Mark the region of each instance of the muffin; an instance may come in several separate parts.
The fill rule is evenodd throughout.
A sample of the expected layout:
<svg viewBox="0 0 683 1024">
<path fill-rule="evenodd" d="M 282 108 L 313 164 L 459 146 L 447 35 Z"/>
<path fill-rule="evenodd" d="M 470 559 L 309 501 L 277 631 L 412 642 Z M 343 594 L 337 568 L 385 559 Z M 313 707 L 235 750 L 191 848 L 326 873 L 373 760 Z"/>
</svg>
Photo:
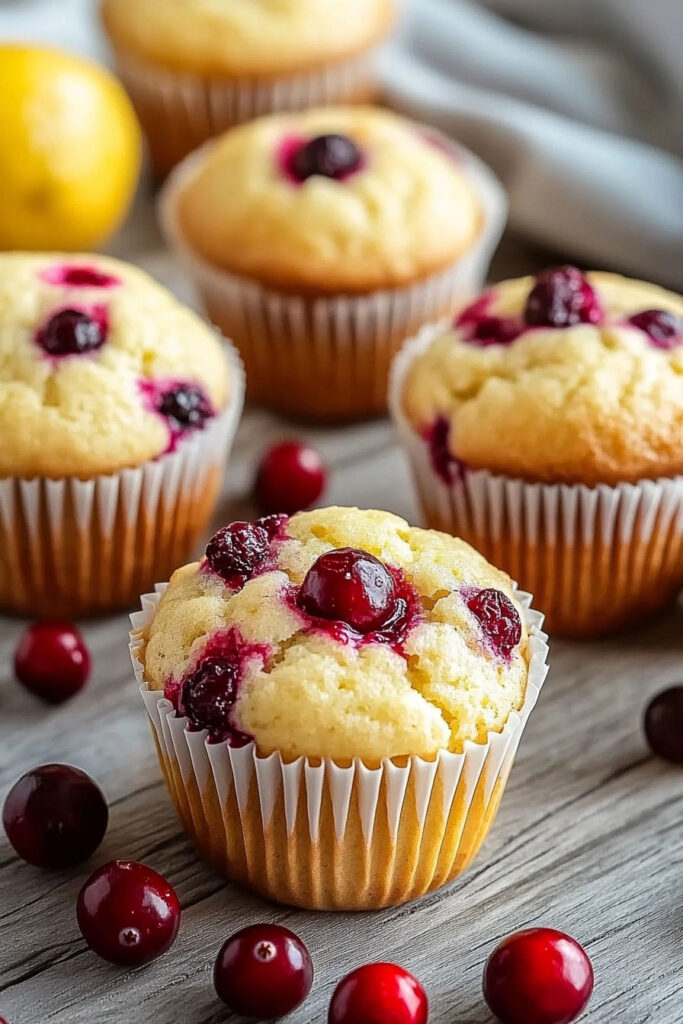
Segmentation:
<svg viewBox="0 0 683 1024">
<path fill-rule="evenodd" d="M 454 323 L 427 328 L 397 359 L 392 376 L 392 410 L 413 469 L 426 523 L 462 536 L 533 592 L 546 613 L 549 631 L 573 635 L 599 634 L 637 621 L 669 603 L 683 582 L 683 299 L 656 286 L 605 273 L 583 273 L 569 266 L 493 286 L 460 313 Z"/>
<path fill-rule="evenodd" d="M 396 16 L 396 0 L 347 0 L 342 5 L 323 0 L 223 0 L 163 0 L 103 0 L 102 19 L 115 53 L 119 72 L 130 93 L 146 133 L 155 167 L 163 173 L 209 138 L 233 126 L 271 112 L 301 110 L 317 104 L 367 102 L 375 96 L 374 60 L 377 47 L 391 31 Z"/>
<path fill-rule="evenodd" d="M 80 255 L 0 253 L 0 464 L 0 609 L 5 612 L 73 616 L 132 604 L 138 593 L 189 557 L 213 510 L 224 463 L 241 408 L 243 389 L 242 369 L 236 356 L 225 350 L 214 331 L 140 270 L 109 258 Z"/>
<path fill-rule="evenodd" d="M 166 235 L 184 259 L 213 321 L 234 338 L 246 363 L 250 396 L 284 413 L 319 420 L 347 420 L 385 412 L 387 377 L 391 358 L 407 335 L 426 319 L 450 313 L 459 289 L 479 287 L 490 253 L 502 227 L 504 201 L 497 183 L 475 159 L 445 139 L 388 111 L 367 107 L 319 109 L 300 114 L 270 116 L 232 130 L 187 160 L 173 174 L 162 197 L 161 216 Z"/>
<path fill-rule="evenodd" d="M 450 881 L 469 865 L 492 824 L 522 731 L 545 677 L 547 649 L 539 615 L 528 610 L 530 599 L 464 542 L 438 532 L 415 529 L 391 513 L 330 508 L 226 526 L 212 538 L 202 561 L 177 570 L 167 588 L 143 598 L 143 611 L 134 617 L 130 648 L 168 785 L 182 822 L 202 855 L 228 877 L 281 902 L 319 909 L 371 909 L 405 902 Z"/>
</svg>

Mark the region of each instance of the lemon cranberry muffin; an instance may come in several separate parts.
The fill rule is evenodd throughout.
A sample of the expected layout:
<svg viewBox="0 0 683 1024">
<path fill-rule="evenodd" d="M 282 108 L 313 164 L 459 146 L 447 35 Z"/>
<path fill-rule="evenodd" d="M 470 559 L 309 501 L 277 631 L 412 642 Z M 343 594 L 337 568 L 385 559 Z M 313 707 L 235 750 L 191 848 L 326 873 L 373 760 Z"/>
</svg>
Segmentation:
<svg viewBox="0 0 683 1024">
<path fill-rule="evenodd" d="M 534 592 L 547 614 L 551 631 L 598 632 L 631 620 L 667 602 L 683 581 L 683 542 L 680 511 L 683 500 L 683 298 L 655 286 L 605 273 L 583 273 L 570 266 L 494 286 L 459 314 L 453 325 L 428 330 L 397 363 L 393 407 L 414 464 L 427 522 L 465 536 Z"/>
<path fill-rule="evenodd" d="M 544 676 L 544 660 L 539 654 L 538 622 L 523 607 L 510 581 L 464 542 L 443 534 L 413 528 L 390 513 L 330 508 L 225 527 L 212 538 L 202 561 L 177 570 L 150 618 L 141 623 L 134 648 L 151 715 L 173 708 L 198 761 L 199 742 L 214 768 L 214 777 L 184 776 L 173 750 L 161 748 L 162 763 L 180 814 L 202 853 L 230 877 L 249 884 L 282 901 L 322 907 L 370 907 L 399 902 L 437 886 L 458 874 L 475 854 L 495 814 L 519 734 Z M 258 794 L 241 775 L 255 769 Z M 325 785 L 320 791 L 312 765 L 322 769 Z M 277 766 L 274 781 L 259 769 Z M 231 763 L 232 783 L 221 777 Z M 350 785 L 337 788 L 344 775 Z M 403 778 L 401 795 L 394 784 Z"/>
<path fill-rule="evenodd" d="M 181 166 L 168 185 L 161 213 L 171 239 L 187 257 L 212 319 L 235 338 L 247 365 L 251 395 L 286 412 L 330 419 L 378 413 L 386 407 L 386 377 L 391 356 L 420 317 L 440 316 L 452 310 L 461 266 L 483 238 L 486 215 L 471 166 L 445 141 L 388 111 L 367 107 L 318 109 L 301 114 L 271 116 L 234 129 Z"/>
<path fill-rule="evenodd" d="M 303 109 L 316 104 L 367 101 L 375 92 L 373 52 L 394 25 L 396 0 L 350 0 L 342 5 L 321 0 L 171 0 L 103 0 L 102 11 L 104 24 L 117 56 L 121 74 L 130 91 L 148 136 L 155 163 L 163 172 L 208 138 L 235 124 L 269 112 Z"/>
<path fill-rule="evenodd" d="M 141 583 L 148 585 L 190 553 L 213 508 L 224 453 L 241 400 L 242 382 L 237 362 L 228 360 L 214 331 L 144 273 L 128 265 L 100 256 L 0 254 L 0 430 L 5 441 L 0 450 L 0 605 L 3 610 L 73 614 L 131 602 Z"/>
</svg>

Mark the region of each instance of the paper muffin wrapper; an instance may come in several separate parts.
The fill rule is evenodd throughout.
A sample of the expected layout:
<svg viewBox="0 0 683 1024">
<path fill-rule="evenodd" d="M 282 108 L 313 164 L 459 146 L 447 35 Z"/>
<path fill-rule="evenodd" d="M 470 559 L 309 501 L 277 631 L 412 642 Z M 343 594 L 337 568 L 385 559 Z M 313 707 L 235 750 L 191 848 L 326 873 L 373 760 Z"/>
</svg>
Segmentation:
<svg viewBox="0 0 683 1024">
<path fill-rule="evenodd" d="M 115 46 L 116 69 L 131 98 L 146 135 L 153 164 L 159 175 L 165 175 L 182 159 L 209 139 L 232 127 L 266 114 L 302 110 L 315 106 L 371 102 L 377 94 L 375 71 L 377 46 L 344 60 L 298 74 L 264 78 L 205 76 L 179 72 L 146 62 Z"/>
<path fill-rule="evenodd" d="M 131 616 L 130 650 L 134 671 L 149 716 L 163 774 L 182 823 L 201 855 L 230 880 L 247 886 L 276 901 L 314 909 L 343 910 L 376 909 L 409 901 L 456 878 L 474 858 L 494 819 L 525 726 L 547 675 L 548 639 L 541 629 L 543 617 L 531 608 L 531 595 L 518 592 L 530 635 L 528 680 L 523 706 L 511 714 L 501 733 L 490 733 L 486 743 L 467 742 L 461 755 L 443 751 L 433 761 L 415 757 L 383 760 L 379 766 L 369 767 L 358 758 L 344 765 L 329 758 L 285 760 L 278 752 L 262 758 L 252 742 L 241 749 L 207 741 L 206 731 L 188 731 L 186 718 L 177 716 L 170 701 L 146 686 L 141 658 L 145 632 L 166 585 L 141 598 L 142 610 Z"/>
<path fill-rule="evenodd" d="M 411 468 L 426 525 L 462 537 L 534 594 L 536 602 L 546 615 L 546 626 L 551 634 L 582 636 L 601 635 L 639 621 L 669 604 L 683 585 L 683 476 L 599 486 L 533 483 L 480 470 L 463 472 L 453 483 L 445 483 L 432 466 L 428 442 L 414 429 L 402 408 L 403 383 L 413 361 L 444 328 L 444 324 L 427 326 L 403 349 L 392 367 L 389 406 Z"/>
<path fill-rule="evenodd" d="M 473 185 L 484 213 L 480 234 L 466 253 L 448 267 L 408 286 L 357 295 L 306 296 L 282 292 L 218 268 L 201 258 L 184 238 L 178 214 L 178 197 L 206 160 L 206 149 L 188 158 L 171 175 L 161 195 L 159 207 L 160 223 L 169 245 L 176 250 L 192 278 L 210 318 L 237 343 L 247 370 L 249 397 L 287 415 L 318 421 L 341 422 L 382 414 L 386 411 L 388 374 L 392 358 L 402 345 L 421 325 L 450 313 L 459 299 L 480 289 L 506 220 L 507 206 L 504 191 L 490 170 L 471 153 L 429 127 L 419 128 L 437 144 L 450 151 Z"/>
<path fill-rule="evenodd" d="M 104 612 L 137 604 L 140 591 L 150 588 L 163 572 L 166 577 L 192 554 L 213 513 L 225 465 L 240 418 L 244 396 L 244 370 L 237 354 L 229 344 L 226 349 L 232 390 L 228 406 L 205 427 L 182 440 L 176 450 L 135 468 L 89 478 L 0 478 L 0 611 L 20 614 L 73 617 Z"/>
</svg>

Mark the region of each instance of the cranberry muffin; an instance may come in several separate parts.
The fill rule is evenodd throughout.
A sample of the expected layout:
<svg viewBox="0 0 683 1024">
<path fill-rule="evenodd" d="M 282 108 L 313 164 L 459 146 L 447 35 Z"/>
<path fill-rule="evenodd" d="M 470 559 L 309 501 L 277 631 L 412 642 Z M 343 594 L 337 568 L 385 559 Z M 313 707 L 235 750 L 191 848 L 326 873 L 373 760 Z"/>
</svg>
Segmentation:
<svg viewBox="0 0 683 1024">
<path fill-rule="evenodd" d="M 135 591 L 167 572 L 192 551 L 213 509 L 224 458 L 242 400 L 241 370 L 234 356 L 228 357 L 214 330 L 138 269 L 105 257 L 0 253 L 0 429 L 7 442 L 0 448 L 0 607 L 5 611 L 74 615 L 131 603 Z"/>
<path fill-rule="evenodd" d="M 212 537 L 202 561 L 177 570 L 160 600 L 134 621 L 133 654 L 148 708 L 157 731 L 164 770 L 182 820 L 201 851 L 220 871 L 279 900 L 313 907 L 366 908 L 402 902 L 452 879 L 470 863 L 493 820 L 521 730 L 545 675 L 545 661 L 540 622 L 509 581 L 464 542 L 437 532 L 415 529 L 390 513 L 331 508 L 228 526 Z M 186 743 L 198 772 L 183 773 L 182 742 Z M 419 822 L 405 809 L 415 801 Z"/>
<path fill-rule="evenodd" d="M 429 329 L 396 361 L 392 408 L 413 464 L 427 523 L 466 537 L 534 592 L 546 612 L 551 630 L 569 633 L 597 633 L 633 621 L 669 601 L 683 582 L 683 538 L 680 512 L 683 501 L 683 298 L 655 286 L 605 273 L 583 273 L 572 267 L 559 267 L 537 276 L 497 284 L 459 313 L 453 324 Z"/>
</svg>

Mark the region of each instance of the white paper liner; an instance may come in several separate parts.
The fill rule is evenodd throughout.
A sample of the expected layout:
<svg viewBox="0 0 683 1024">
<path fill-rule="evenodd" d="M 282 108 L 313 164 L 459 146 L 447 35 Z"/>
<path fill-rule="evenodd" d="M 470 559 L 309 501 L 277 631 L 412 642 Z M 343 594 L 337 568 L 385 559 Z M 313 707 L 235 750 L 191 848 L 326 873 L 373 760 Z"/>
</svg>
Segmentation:
<svg viewBox="0 0 683 1024">
<path fill-rule="evenodd" d="M 239 355 L 231 344 L 221 339 L 228 365 L 231 392 L 228 405 L 203 428 L 182 439 L 175 450 L 137 467 L 82 480 L 75 477 L 22 479 L 17 477 L 0 478 L 0 525 L 15 542 L 7 544 L 4 554 L 11 579 L 8 588 L 16 602 L 15 609 L 6 601 L 7 610 L 45 613 L 45 609 L 74 609 L 78 615 L 119 605 L 127 591 L 125 567 L 136 573 L 135 561 L 145 557 L 135 546 L 144 530 L 153 550 L 153 524 L 163 512 L 170 519 L 178 502 L 185 502 L 190 509 L 193 500 L 200 497 L 208 475 L 218 472 L 222 475 L 244 406 L 245 374 Z M 176 535 L 180 560 L 191 554 L 183 550 L 183 537 L 192 533 L 192 523 L 181 524 Z M 118 550 L 115 539 L 109 551 L 106 543 L 118 534 L 125 536 L 133 550 Z M 111 594 L 94 593 L 96 573 Z M 69 514 L 76 525 L 76 537 L 65 519 Z"/>
<path fill-rule="evenodd" d="M 386 410 L 387 379 L 391 360 L 406 338 L 421 325 L 447 313 L 460 298 L 480 290 L 507 219 L 507 201 L 502 187 L 489 168 L 468 150 L 430 127 L 419 125 L 419 130 L 450 152 L 471 183 L 482 207 L 483 221 L 480 233 L 469 249 L 450 266 L 406 287 L 374 291 L 366 295 L 334 295 L 311 298 L 284 293 L 214 266 L 194 251 L 185 239 L 178 214 L 178 198 L 202 166 L 212 142 L 183 161 L 168 178 L 159 198 L 159 220 L 166 241 L 178 254 L 195 286 L 211 319 L 237 343 L 247 368 L 250 396 L 285 413 L 315 419 L 340 420 L 380 414 Z"/>
<path fill-rule="evenodd" d="M 292 837 L 304 804 L 308 836 L 312 849 L 321 839 L 320 827 L 325 793 L 330 793 L 336 838 L 341 850 L 346 838 L 352 792 L 359 811 L 365 848 L 370 850 L 378 821 L 386 822 L 395 848 L 402 825 L 415 809 L 419 847 L 436 782 L 442 795 L 442 820 L 447 823 L 455 796 L 465 804 L 461 819 L 464 824 L 476 792 L 486 808 L 499 782 L 505 783 L 523 731 L 547 675 L 548 639 L 542 628 L 543 616 L 531 608 L 531 595 L 517 591 L 529 632 L 529 669 L 525 700 L 520 710 L 511 714 L 501 733 L 491 733 L 487 743 L 466 742 L 463 754 L 442 751 L 432 762 L 413 755 L 404 765 L 386 757 L 378 768 L 369 768 L 358 757 L 346 768 L 327 758 L 315 762 L 303 757 L 287 763 L 278 752 L 261 758 L 253 742 L 236 750 L 224 743 L 208 743 L 206 731 L 188 732 L 186 719 L 177 716 L 171 703 L 157 691 L 149 690 L 144 679 L 144 668 L 138 657 L 144 642 L 142 633 L 151 621 L 167 584 L 158 584 L 155 591 L 140 598 L 142 610 L 131 616 L 130 653 L 135 675 L 163 758 L 178 764 L 189 806 L 193 803 L 190 788 L 196 782 L 208 820 L 194 827 L 208 829 L 214 797 L 222 809 L 234 790 L 245 836 L 255 826 L 246 809 L 252 786 L 256 784 L 260 806 L 259 831 L 264 834 L 268 859 L 269 828 L 276 803 L 283 802 L 287 837 Z M 411 792 L 411 807 L 405 806 L 406 791 Z M 380 795 L 384 793 L 383 813 L 380 817 Z M 409 892 L 401 898 L 411 898 L 418 893 Z M 280 855 L 277 846 L 271 854 Z M 484 789 L 478 785 L 483 776 Z M 284 898 L 276 892 L 268 895 Z"/>
<path fill-rule="evenodd" d="M 630 612 L 653 610 L 671 600 L 672 592 L 683 585 L 683 476 L 598 486 L 535 483 L 482 471 L 468 471 L 448 484 L 433 469 L 428 441 L 417 432 L 402 409 L 403 386 L 412 363 L 447 326 L 444 322 L 425 326 L 397 355 L 390 374 L 389 409 L 413 473 L 425 521 L 430 525 L 465 537 L 491 559 L 496 550 L 500 566 L 516 577 L 523 586 L 531 586 L 547 617 L 550 632 L 598 633 L 616 626 Z M 545 590 L 532 570 L 539 568 L 528 555 L 529 549 L 544 550 L 550 548 L 562 553 L 555 559 L 556 579 L 547 578 Z M 612 601 L 612 614 L 600 612 L 607 596 Z M 528 570 L 526 579 L 522 551 L 526 551 Z M 603 577 L 609 592 L 606 596 L 600 581 Z M 654 587 L 654 595 L 643 593 Z M 663 589 L 657 593 L 657 580 Z"/>
</svg>

